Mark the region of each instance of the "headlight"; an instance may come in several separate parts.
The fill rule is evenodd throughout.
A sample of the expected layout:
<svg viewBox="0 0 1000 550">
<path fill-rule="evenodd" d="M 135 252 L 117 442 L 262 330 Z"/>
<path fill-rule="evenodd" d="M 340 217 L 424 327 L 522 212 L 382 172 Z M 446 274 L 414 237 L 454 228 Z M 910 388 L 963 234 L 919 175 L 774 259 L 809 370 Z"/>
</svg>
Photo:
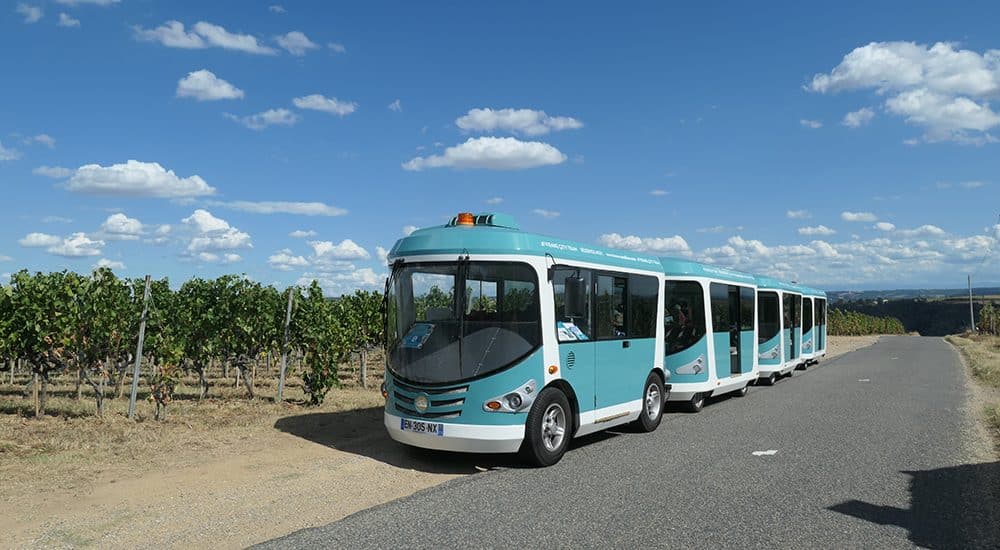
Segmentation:
<svg viewBox="0 0 1000 550">
<path fill-rule="evenodd" d="M 522 384 L 518 387 L 500 396 L 494 397 L 488 400 L 484 403 L 483 407 L 486 412 L 500 412 L 513 413 L 522 412 L 531 407 L 536 395 L 537 382 L 533 379 Z"/>
<path fill-rule="evenodd" d="M 512 393 L 504 397 L 507 403 L 510 408 L 515 410 L 520 408 L 522 404 L 522 398 L 517 393 Z"/>
</svg>

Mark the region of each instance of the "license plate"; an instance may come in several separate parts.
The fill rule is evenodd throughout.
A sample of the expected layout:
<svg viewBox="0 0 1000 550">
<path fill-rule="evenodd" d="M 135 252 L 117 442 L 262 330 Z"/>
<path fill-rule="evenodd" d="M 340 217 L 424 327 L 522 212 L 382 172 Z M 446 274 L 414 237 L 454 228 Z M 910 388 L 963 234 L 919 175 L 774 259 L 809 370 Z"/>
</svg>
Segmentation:
<svg viewBox="0 0 1000 550">
<path fill-rule="evenodd" d="M 444 424 L 438 423 L 420 421 L 403 418 L 400 421 L 400 427 L 402 431 L 409 431 L 417 433 L 423 433 L 440 436 L 444 436 Z"/>
</svg>

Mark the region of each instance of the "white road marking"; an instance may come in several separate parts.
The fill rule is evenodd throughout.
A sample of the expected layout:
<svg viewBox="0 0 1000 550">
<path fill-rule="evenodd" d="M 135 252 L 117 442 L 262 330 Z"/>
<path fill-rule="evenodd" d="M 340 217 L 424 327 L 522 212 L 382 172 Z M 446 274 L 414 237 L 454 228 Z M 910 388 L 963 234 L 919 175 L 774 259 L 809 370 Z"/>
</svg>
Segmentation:
<svg viewBox="0 0 1000 550">
<path fill-rule="evenodd" d="M 777 450 L 773 450 L 759 451 L 754 451 L 753 450 L 752 455 L 757 456 L 771 456 L 776 454 Z"/>
<path fill-rule="evenodd" d="M 857 381 L 862 382 L 871 382 L 871 380 L 869 379 L 860 379 Z"/>
</svg>

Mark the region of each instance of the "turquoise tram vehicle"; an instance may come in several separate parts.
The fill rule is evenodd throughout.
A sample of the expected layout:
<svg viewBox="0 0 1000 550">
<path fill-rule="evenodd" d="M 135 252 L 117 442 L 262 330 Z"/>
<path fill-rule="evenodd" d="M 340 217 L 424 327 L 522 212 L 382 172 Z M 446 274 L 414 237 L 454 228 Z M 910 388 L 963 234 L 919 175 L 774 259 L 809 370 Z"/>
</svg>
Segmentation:
<svg viewBox="0 0 1000 550">
<path fill-rule="evenodd" d="M 630 422 L 643 432 L 657 429 L 670 387 L 664 364 L 663 302 L 664 270 L 659 258 L 560 240 L 520 231 L 514 220 L 507 215 L 461 213 L 445 225 L 418 230 L 397 242 L 388 257 L 392 272 L 386 283 L 386 368 L 384 425 L 394 440 L 417 447 L 464 452 L 521 452 L 532 463 L 549 466 L 560 459 L 572 438 Z M 729 336 L 723 333 L 721 341 L 727 352 Z M 704 352 L 711 358 L 716 346 Z M 752 283 L 742 283 L 752 293 Z"/>
<path fill-rule="evenodd" d="M 729 269 L 683 260 L 666 258 L 661 260 L 666 278 L 664 286 L 665 316 L 665 366 L 671 385 L 668 400 L 682 402 L 693 412 L 700 411 L 708 397 L 734 392 L 741 396 L 746 395 L 750 384 L 758 378 L 758 356 L 756 304 L 756 280 L 752 275 Z"/>
<path fill-rule="evenodd" d="M 759 380 L 768 385 L 773 385 L 779 377 L 791 374 L 801 360 L 798 351 L 801 347 L 800 334 L 796 332 L 792 322 L 795 311 L 802 298 L 795 286 L 769 277 L 757 276 L 757 295 Z"/>
<path fill-rule="evenodd" d="M 823 291 L 807 287 L 803 287 L 802 357 L 806 364 L 813 364 L 818 363 L 819 358 L 826 354 L 826 295 Z"/>
</svg>

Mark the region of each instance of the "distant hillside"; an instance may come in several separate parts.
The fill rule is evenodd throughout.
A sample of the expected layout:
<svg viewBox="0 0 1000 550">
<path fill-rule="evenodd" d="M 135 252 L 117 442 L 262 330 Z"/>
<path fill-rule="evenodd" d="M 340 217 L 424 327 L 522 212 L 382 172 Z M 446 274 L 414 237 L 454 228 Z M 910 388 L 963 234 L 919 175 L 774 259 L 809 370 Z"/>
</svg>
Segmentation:
<svg viewBox="0 0 1000 550">
<path fill-rule="evenodd" d="M 920 297 L 905 299 L 885 299 L 883 294 L 881 299 L 874 298 L 852 301 L 841 301 L 830 307 L 847 311 L 852 311 L 880 317 L 893 317 L 899 319 L 907 332 L 917 332 L 925 336 L 941 336 L 963 332 L 969 328 L 969 313 L 968 302 L 958 297 L 944 298 L 934 298 Z M 977 324 L 979 320 L 979 312 L 984 303 L 993 303 L 995 307 L 1000 304 L 1000 289 L 994 289 L 993 296 L 984 300 L 978 297 L 973 301 Z"/>
<path fill-rule="evenodd" d="M 958 288 L 956 289 L 906 289 L 851 291 L 846 290 L 836 291 L 828 291 L 827 294 L 831 304 L 843 301 L 868 301 L 885 299 L 892 300 L 906 300 L 918 298 L 928 300 L 967 296 L 968 288 Z M 995 296 L 1000 295 L 1000 287 L 973 287 L 973 296 Z"/>
</svg>

